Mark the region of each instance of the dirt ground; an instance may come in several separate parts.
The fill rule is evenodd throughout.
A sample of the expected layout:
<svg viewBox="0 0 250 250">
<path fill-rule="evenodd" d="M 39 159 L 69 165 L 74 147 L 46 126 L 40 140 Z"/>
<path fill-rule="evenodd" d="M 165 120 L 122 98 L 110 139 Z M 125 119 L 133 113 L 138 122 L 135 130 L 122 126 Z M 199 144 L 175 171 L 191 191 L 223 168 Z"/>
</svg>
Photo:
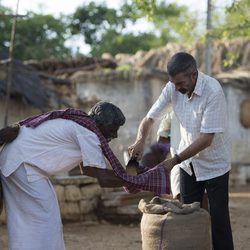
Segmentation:
<svg viewBox="0 0 250 250">
<path fill-rule="evenodd" d="M 114 225 L 104 222 L 102 223 L 69 223 L 64 225 L 64 232 L 66 248 L 68 250 L 140 250 L 141 248 L 140 225 Z M 230 194 L 230 205 L 231 221 L 235 246 L 235 250 L 245 250 L 249 249 L 250 243 L 250 186 L 243 186 L 245 187 L 231 189 Z M 0 226 L 0 250 L 7 250 L 7 239 L 5 226 Z"/>
</svg>

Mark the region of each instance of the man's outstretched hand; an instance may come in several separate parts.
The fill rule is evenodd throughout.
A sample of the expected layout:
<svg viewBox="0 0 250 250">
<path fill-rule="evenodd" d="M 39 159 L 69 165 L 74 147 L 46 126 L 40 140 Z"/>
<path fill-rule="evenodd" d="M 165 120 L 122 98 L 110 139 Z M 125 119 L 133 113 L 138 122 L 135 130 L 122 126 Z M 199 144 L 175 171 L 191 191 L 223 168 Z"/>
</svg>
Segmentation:
<svg viewBox="0 0 250 250">
<path fill-rule="evenodd" d="M 169 173 L 172 169 L 177 163 L 177 161 L 175 157 L 172 158 L 168 159 L 167 159 L 162 162 L 156 166 L 161 166 L 165 168 Z"/>
<path fill-rule="evenodd" d="M 135 143 L 128 147 L 128 151 L 130 158 L 137 158 L 135 159 L 140 160 L 142 156 L 144 149 L 144 142 L 140 140 L 136 140 Z"/>
</svg>

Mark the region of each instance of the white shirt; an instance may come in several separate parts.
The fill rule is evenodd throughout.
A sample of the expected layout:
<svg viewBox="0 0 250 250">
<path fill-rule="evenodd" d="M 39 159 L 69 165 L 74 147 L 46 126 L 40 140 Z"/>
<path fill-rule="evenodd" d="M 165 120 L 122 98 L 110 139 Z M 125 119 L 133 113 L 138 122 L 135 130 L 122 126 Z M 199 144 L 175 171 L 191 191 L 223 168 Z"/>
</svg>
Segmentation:
<svg viewBox="0 0 250 250">
<path fill-rule="evenodd" d="M 197 181 L 205 180 L 221 176 L 230 170 L 230 146 L 231 148 L 228 130 L 226 102 L 222 88 L 219 82 L 215 79 L 199 72 L 195 88 L 190 98 L 175 90 L 175 86 L 172 82 L 168 82 L 157 100 L 148 112 L 147 117 L 154 119 L 160 118 L 166 107 L 171 104 L 175 114 L 180 123 L 181 141 L 178 150 L 180 152 L 187 148 L 191 144 L 200 136 L 200 133 L 215 133 L 215 135 L 211 145 L 207 148 L 203 150 L 193 157 L 181 163 L 180 165 L 187 173 L 192 174 L 189 164 L 192 161 L 193 166 Z"/>
<path fill-rule="evenodd" d="M 28 173 L 28 176 L 32 176 L 35 172 L 41 175 L 51 175 L 70 170 L 76 166 L 82 161 L 84 166 L 92 166 L 100 168 L 106 168 L 106 163 L 100 146 L 100 142 L 96 134 L 89 130 L 72 121 L 63 119 L 56 119 L 52 120 L 46 121 L 34 129 L 27 127 L 21 127 L 18 137 L 11 143 L 6 145 L 0 155 L 0 167 L 3 175 L 7 177 L 12 173 L 23 163 L 25 163 L 25 167 Z M 37 168 L 33 168 L 29 167 L 30 165 Z"/>
<path fill-rule="evenodd" d="M 173 111 L 171 111 L 166 113 L 163 119 L 162 119 L 157 132 L 157 136 L 167 137 L 170 136 L 170 146 L 171 144 L 170 151 L 172 156 L 175 154 L 177 149 L 178 149 L 181 137 L 180 132 L 180 126 L 178 121 Z"/>
</svg>

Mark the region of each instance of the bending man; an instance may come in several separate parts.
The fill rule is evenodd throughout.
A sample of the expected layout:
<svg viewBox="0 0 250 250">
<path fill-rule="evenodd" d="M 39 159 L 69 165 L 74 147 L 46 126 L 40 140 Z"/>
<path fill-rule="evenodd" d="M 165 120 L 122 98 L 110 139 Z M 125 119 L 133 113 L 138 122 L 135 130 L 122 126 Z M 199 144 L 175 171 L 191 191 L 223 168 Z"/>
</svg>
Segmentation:
<svg viewBox="0 0 250 250">
<path fill-rule="evenodd" d="M 127 184 L 115 175 L 114 171 L 106 169 L 106 163 L 103 155 L 99 138 L 88 126 L 96 126 L 107 141 L 109 141 L 117 137 L 117 131 L 125 122 L 125 118 L 121 110 L 113 104 L 104 102 L 99 102 L 90 111 L 88 115 L 78 110 L 70 109 L 63 111 L 53 111 L 49 116 L 43 115 L 30 118 L 21 122 L 19 133 L 17 127 L 3 129 L 0 131 L 1 143 L 7 143 L 0 155 L 1 176 L 4 194 L 7 222 L 9 245 L 10 250 L 18 249 L 19 250 L 61 250 L 65 249 L 64 244 L 62 226 L 57 198 L 54 190 L 48 176 L 69 170 L 81 163 L 84 174 L 98 178 L 100 185 L 104 187 L 121 186 Z M 80 121 L 85 121 L 86 127 L 80 125 L 76 122 L 68 118 L 75 117 Z M 63 118 L 56 118 L 62 116 Z"/>
</svg>

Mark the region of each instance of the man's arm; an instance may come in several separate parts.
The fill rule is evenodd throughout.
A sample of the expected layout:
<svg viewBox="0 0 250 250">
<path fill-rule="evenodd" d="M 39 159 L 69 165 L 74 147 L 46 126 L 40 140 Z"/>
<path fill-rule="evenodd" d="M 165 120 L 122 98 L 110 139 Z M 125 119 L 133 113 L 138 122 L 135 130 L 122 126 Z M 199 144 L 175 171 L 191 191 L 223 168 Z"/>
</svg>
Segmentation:
<svg viewBox="0 0 250 250">
<path fill-rule="evenodd" d="M 165 144 L 168 143 L 170 143 L 171 126 L 171 122 L 173 114 L 171 113 L 174 111 L 170 111 L 172 112 L 167 113 L 161 121 L 157 132 L 157 142 Z"/>
<path fill-rule="evenodd" d="M 97 178 L 99 183 L 101 187 L 119 187 L 126 186 L 126 182 L 116 176 L 113 170 L 106 169 L 102 169 L 94 167 L 84 166 L 83 168 L 82 166 L 83 173 L 84 175 L 92 177 Z"/>
<path fill-rule="evenodd" d="M 135 157 L 139 159 L 140 159 L 143 153 L 144 148 L 147 137 L 154 123 L 154 121 L 152 118 L 144 117 L 139 126 L 136 140 L 134 144 L 130 146 L 129 145 L 128 151 L 131 157 Z"/>
<path fill-rule="evenodd" d="M 201 133 L 199 138 L 197 139 L 188 147 L 178 155 L 180 161 L 184 161 L 194 156 L 198 153 L 200 152 L 211 145 L 213 139 L 215 134 L 213 133 Z M 164 161 L 160 164 L 158 165 L 162 165 L 170 171 L 173 167 L 179 163 L 177 157 L 173 156 L 175 157 L 168 159 Z"/>
</svg>

